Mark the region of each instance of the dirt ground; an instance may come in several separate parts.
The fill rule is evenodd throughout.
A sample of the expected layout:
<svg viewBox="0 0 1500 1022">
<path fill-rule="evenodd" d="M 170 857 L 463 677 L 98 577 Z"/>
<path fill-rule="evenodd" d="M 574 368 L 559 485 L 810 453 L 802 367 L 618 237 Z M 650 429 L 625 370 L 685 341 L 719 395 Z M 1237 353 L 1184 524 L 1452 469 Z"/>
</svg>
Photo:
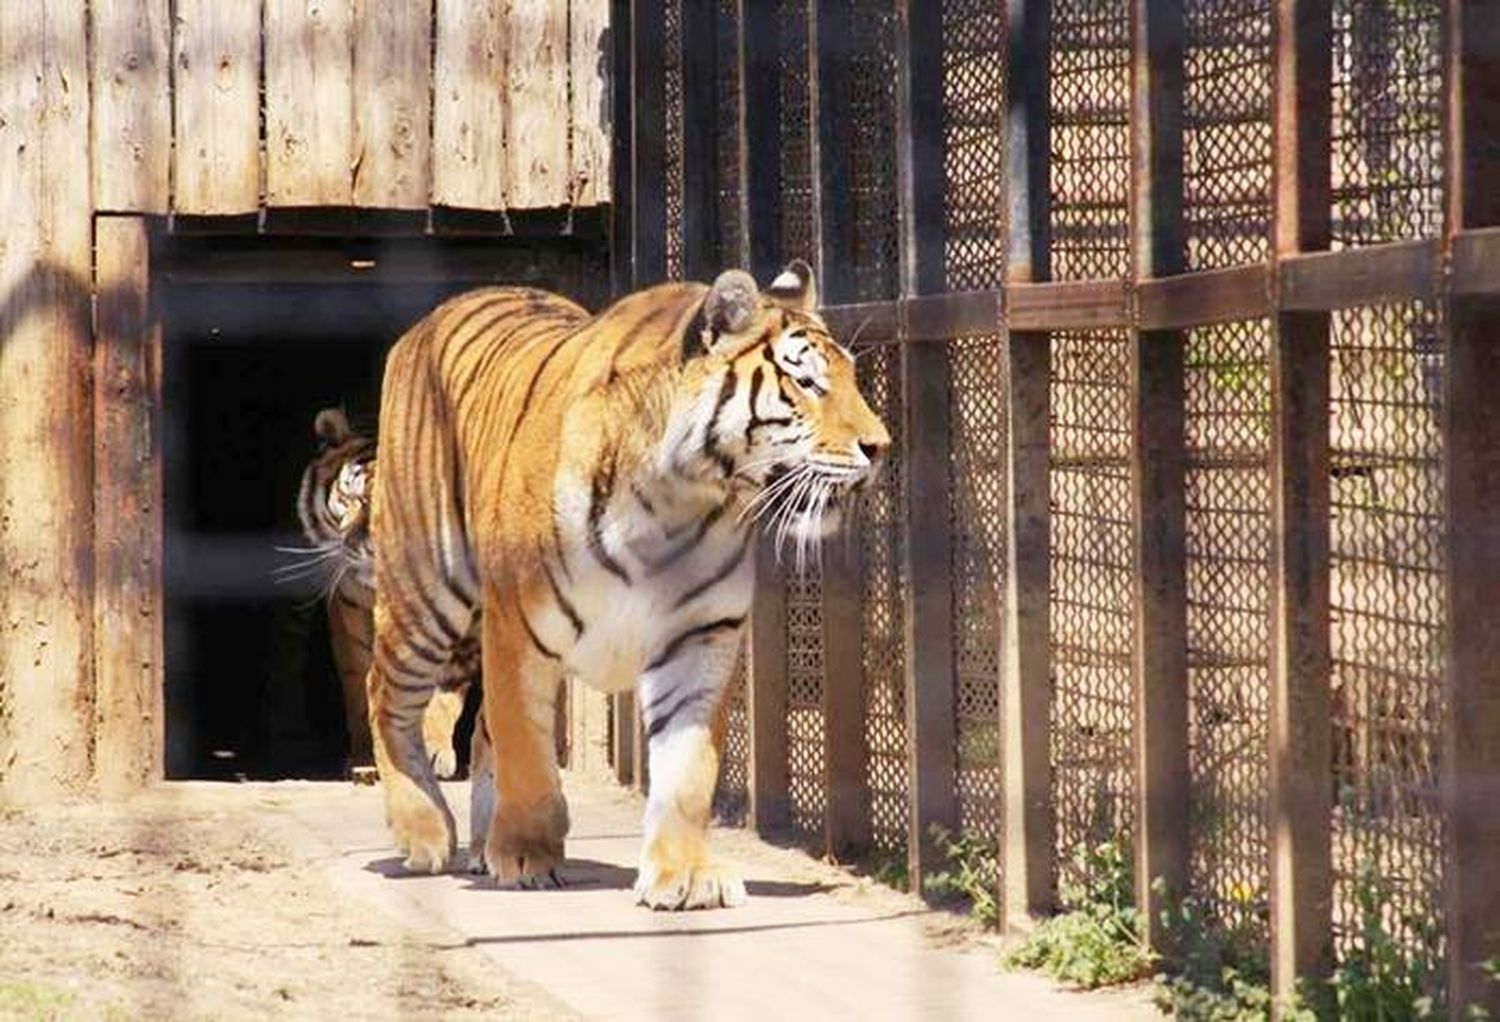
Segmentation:
<svg viewBox="0 0 1500 1022">
<path fill-rule="evenodd" d="M 340 897 L 328 886 L 321 861 L 328 853 L 275 817 L 269 799 L 250 811 L 231 788 L 189 787 L 161 789 L 122 807 L 82 806 L 0 815 L 0 1019 L 495 1019 L 572 1019 L 575 1015 L 539 988 L 508 978 L 495 962 L 451 932 L 413 928 Z"/>
</svg>

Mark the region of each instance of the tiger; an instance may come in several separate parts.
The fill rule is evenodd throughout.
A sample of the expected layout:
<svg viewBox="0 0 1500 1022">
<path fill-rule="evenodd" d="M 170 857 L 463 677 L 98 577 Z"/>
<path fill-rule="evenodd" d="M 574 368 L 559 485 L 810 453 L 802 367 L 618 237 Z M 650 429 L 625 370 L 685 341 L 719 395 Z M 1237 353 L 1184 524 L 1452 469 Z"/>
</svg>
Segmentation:
<svg viewBox="0 0 1500 1022">
<path fill-rule="evenodd" d="M 374 763 L 365 684 L 372 656 L 375 552 L 369 525 L 370 489 L 376 466 L 376 440 L 353 431 L 342 408 L 330 407 L 316 412 L 313 427 L 318 449 L 302 473 L 295 508 L 312 557 L 328 577 L 326 600 L 330 645 L 341 686 L 349 741 L 348 766 L 354 774 Z M 478 672 L 478 649 L 472 646 L 457 657 L 443 685 L 423 716 L 424 737 L 437 776 L 450 779 L 458 773 L 458 759 L 453 742 L 454 729 L 462 711 L 466 685 Z"/>
<path fill-rule="evenodd" d="M 649 748 L 649 784 L 634 899 L 659 910 L 739 906 L 747 899 L 743 880 L 709 853 L 707 835 L 725 701 L 753 596 L 757 528 L 804 552 L 836 529 L 855 493 L 871 484 L 890 445 L 889 432 L 858 391 L 854 362 L 818 313 L 814 271 L 797 259 L 762 291 L 747 272 L 728 269 L 711 283 L 669 282 L 624 296 L 595 317 L 562 296 L 524 287 L 490 287 L 450 299 L 409 330 L 387 352 L 381 405 L 381 464 L 373 490 L 373 527 L 377 543 L 373 660 L 368 685 L 387 823 L 410 872 L 441 872 L 457 859 L 455 822 L 423 751 L 421 714 L 455 648 L 477 637 L 481 648 L 482 710 L 474 738 L 470 812 L 472 865 L 504 887 L 557 887 L 570 822 L 554 750 L 554 704 L 565 674 L 606 692 L 635 691 Z"/>
</svg>

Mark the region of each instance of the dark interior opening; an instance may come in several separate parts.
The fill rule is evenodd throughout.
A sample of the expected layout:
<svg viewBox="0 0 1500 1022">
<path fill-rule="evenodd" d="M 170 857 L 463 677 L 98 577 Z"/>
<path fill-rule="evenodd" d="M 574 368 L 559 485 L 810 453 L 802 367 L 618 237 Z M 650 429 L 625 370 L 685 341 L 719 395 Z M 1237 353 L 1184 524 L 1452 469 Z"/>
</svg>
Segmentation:
<svg viewBox="0 0 1500 1022">
<path fill-rule="evenodd" d="M 587 290 L 604 277 L 601 249 L 574 242 L 447 242 L 429 239 L 302 243 L 266 239 L 164 238 L 153 256 L 165 330 L 164 402 L 167 770 L 169 778 L 334 777 L 345 771 L 346 735 L 342 700 L 330 648 L 319 577 L 278 584 L 275 571 L 295 558 L 276 548 L 303 546 L 294 505 L 302 472 L 315 450 L 312 421 L 319 408 L 342 405 L 356 429 L 375 430 L 385 352 L 402 333 L 445 298 L 484 283 L 519 282 L 555 289 L 596 308 L 600 296 Z"/>
</svg>

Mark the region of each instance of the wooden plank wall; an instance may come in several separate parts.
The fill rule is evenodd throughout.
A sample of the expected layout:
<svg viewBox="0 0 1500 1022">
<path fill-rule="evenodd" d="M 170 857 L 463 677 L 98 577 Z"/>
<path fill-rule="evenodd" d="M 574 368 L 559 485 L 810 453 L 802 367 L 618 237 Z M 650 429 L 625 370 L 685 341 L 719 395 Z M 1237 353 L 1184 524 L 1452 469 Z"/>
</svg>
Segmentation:
<svg viewBox="0 0 1500 1022">
<path fill-rule="evenodd" d="M 50 0 L 26 4 L 0 3 L 0 225 L 0 380 L 5 384 L 0 396 L 0 806 L 51 801 L 81 794 L 90 783 L 93 763 L 88 724 L 92 719 L 92 530 L 93 488 L 89 378 L 90 322 L 91 176 L 87 160 L 79 158 L 90 128 L 85 0 Z"/>
<path fill-rule="evenodd" d="M 91 7 L 94 191 L 98 209 L 115 212 L 245 215 L 266 207 L 350 207 L 411 210 L 433 205 L 490 212 L 594 206 L 609 203 L 608 0 L 522 5 L 496 0 L 437 0 L 432 8 L 396 0 L 193 0 L 100 0 Z"/>
</svg>

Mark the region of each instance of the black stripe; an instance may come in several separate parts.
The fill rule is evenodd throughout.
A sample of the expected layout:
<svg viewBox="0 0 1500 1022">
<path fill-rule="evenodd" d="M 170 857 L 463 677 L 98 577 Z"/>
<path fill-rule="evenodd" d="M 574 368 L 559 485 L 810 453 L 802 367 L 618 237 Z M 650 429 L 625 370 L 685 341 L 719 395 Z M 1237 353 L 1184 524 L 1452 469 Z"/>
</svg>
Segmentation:
<svg viewBox="0 0 1500 1022">
<path fill-rule="evenodd" d="M 654 505 L 646 496 L 637 484 L 632 484 L 631 489 L 632 494 L 648 515 L 656 515 L 656 509 Z"/>
<path fill-rule="evenodd" d="M 621 336 L 611 355 L 606 381 L 606 385 L 614 383 L 620 375 L 617 365 L 619 358 L 632 347 L 641 335 L 650 332 L 660 333 L 661 320 L 675 317 L 677 311 L 670 307 L 657 307 L 642 317 Z"/>
<path fill-rule="evenodd" d="M 693 316 L 689 320 L 682 335 L 680 347 L 682 361 L 686 362 L 690 358 L 712 348 L 717 336 L 713 334 L 705 314 L 706 297 L 697 303 Z M 706 330 L 710 335 L 706 343 L 703 339 L 703 335 Z"/>
<path fill-rule="evenodd" d="M 742 562 L 749 547 L 749 542 L 753 533 L 747 528 L 736 552 L 729 558 L 709 577 L 683 594 L 674 604 L 673 609 L 680 609 L 729 576 Z"/>
<path fill-rule="evenodd" d="M 646 671 L 654 670 L 666 664 L 679 653 L 686 643 L 722 630 L 738 628 L 743 622 L 743 616 L 720 619 L 691 627 L 673 638 L 659 654 L 644 667 Z"/>
<path fill-rule="evenodd" d="M 533 629 L 524 612 L 518 611 L 518 616 L 527 635 L 534 647 L 547 658 L 555 661 L 561 660 L 561 656 L 543 644 Z"/>
<path fill-rule="evenodd" d="M 654 738 L 669 725 L 674 718 L 683 710 L 689 706 L 701 701 L 712 693 L 712 689 L 699 689 L 685 696 L 662 715 L 651 720 L 647 730 L 646 736 L 648 740 Z"/>
<path fill-rule="evenodd" d="M 591 494 L 587 525 L 587 537 L 590 550 L 603 567 L 621 579 L 625 584 L 630 585 L 632 581 L 627 571 L 604 547 L 600 526 L 601 520 L 614 484 L 615 465 L 612 460 L 606 468 L 596 473 L 591 485 Z"/>
<path fill-rule="evenodd" d="M 719 465 L 724 476 L 728 477 L 733 471 L 733 463 L 726 453 L 719 449 L 716 430 L 721 412 L 733 395 L 737 386 L 737 377 L 731 366 L 726 371 L 713 411 L 705 431 L 703 446 L 703 453 Z"/>
<path fill-rule="evenodd" d="M 544 574 L 553 594 L 555 600 L 572 625 L 576 637 L 581 635 L 584 630 L 584 625 L 574 606 L 563 593 L 546 560 L 545 555 L 539 551 L 539 560 Z"/>
<path fill-rule="evenodd" d="M 660 573 L 679 561 L 702 542 L 708 532 L 724 514 L 729 504 L 728 500 L 712 508 L 699 522 L 693 534 L 684 542 L 667 553 L 663 558 L 652 565 L 652 574 Z"/>
</svg>

